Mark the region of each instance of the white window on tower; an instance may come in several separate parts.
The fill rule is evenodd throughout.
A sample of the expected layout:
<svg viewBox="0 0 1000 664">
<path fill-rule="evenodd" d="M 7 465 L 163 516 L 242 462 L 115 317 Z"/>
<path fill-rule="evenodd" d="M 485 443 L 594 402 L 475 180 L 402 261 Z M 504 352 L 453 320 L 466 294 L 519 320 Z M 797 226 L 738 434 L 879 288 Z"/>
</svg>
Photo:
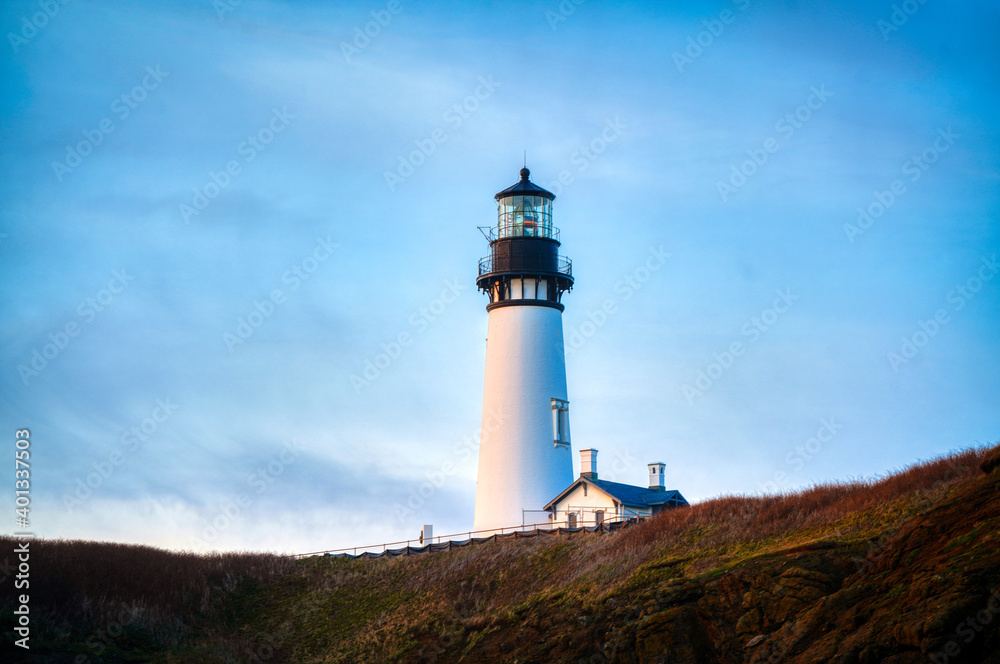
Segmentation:
<svg viewBox="0 0 1000 664">
<path fill-rule="evenodd" d="M 522 289 L 522 283 L 521 279 L 514 278 L 516 279 L 511 279 L 511 292 L 510 299 L 519 300 L 523 298 Z"/>
<path fill-rule="evenodd" d="M 563 447 L 570 450 L 569 407 L 569 401 L 553 398 L 551 400 L 553 419 L 553 438 L 555 447 Z"/>
</svg>

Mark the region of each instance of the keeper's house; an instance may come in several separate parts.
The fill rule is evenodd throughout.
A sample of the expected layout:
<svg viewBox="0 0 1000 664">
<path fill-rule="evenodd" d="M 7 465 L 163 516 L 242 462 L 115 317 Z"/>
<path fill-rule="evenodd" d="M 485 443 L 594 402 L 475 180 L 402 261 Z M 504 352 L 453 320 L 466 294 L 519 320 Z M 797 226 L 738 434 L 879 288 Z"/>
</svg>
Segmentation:
<svg viewBox="0 0 1000 664">
<path fill-rule="evenodd" d="M 597 449 L 581 450 L 581 472 L 578 478 L 543 508 L 549 513 L 549 523 L 564 527 L 591 526 L 607 522 L 621 521 L 630 518 L 651 516 L 665 509 L 689 505 L 678 490 L 666 490 L 664 482 L 664 463 L 649 463 L 649 487 L 641 487 L 598 479 L 597 467 Z"/>
</svg>

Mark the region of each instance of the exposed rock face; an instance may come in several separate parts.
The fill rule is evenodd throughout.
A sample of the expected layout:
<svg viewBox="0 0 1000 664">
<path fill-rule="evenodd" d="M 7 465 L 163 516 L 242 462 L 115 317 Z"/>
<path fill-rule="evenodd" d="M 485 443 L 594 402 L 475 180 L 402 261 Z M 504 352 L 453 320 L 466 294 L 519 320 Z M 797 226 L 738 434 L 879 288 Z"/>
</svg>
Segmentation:
<svg viewBox="0 0 1000 664">
<path fill-rule="evenodd" d="M 917 516 L 884 542 L 852 543 L 827 542 L 750 561 L 722 573 L 699 578 L 674 578 L 662 584 L 643 603 L 611 602 L 602 610 L 568 620 L 565 606 L 526 616 L 518 625 L 496 625 L 497 630 L 464 651 L 442 653 L 437 662 L 564 662 L 649 664 L 800 663 L 889 664 L 979 662 L 1000 663 L 1000 472 L 989 480 L 976 482 L 957 498 L 934 507 Z"/>
</svg>

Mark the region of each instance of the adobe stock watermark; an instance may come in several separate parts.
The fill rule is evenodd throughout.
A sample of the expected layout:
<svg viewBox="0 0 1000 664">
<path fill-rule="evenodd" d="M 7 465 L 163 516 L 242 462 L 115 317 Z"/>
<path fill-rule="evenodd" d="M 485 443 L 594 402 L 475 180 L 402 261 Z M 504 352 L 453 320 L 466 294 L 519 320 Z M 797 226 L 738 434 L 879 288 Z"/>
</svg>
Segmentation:
<svg viewBox="0 0 1000 664">
<path fill-rule="evenodd" d="M 843 227 L 847 240 L 853 244 L 857 238 L 867 232 L 899 199 L 908 190 L 904 178 L 897 178 L 891 182 L 886 190 L 873 192 L 873 201 L 857 209 L 858 216 L 855 223 L 845 223 Z M 942 155 L 950 149 L 961 135 L 955 134 L 949 126 L 948 129 L 937 129 L 938 136 L 929 147 L 925 149 L 918 155 L 914 155 L 902 165 L 901 170 L 911 183 L 918 181 Z"/>
<path fill-rule="evenodd" d="M 139 620 L 147 610 L 140 604 L 128 604 L 118 607 L 117 613 L 104 627 L 96 629 L 84 642 L 89 650 L 88 655 L 76 654 L 71 664 L 91 664 L 90 656 L 97 658 L 99 663 L 107 661 L 103 656 L 108 649 L 126 633 L 126 628 Z M 283 642 L 282 635 L 256 633 L 250 642 L 240 641 L 234 654 L 234 645 L 224 646 L 226 663 L 261 664 L 275 655 Z M 216 580 L 211 578 L 207 581 L 207 592 L 202 597 L 201 610 L 207 613 L 227 600 L 233 592 L 242 587 L 246 580 L 246 575 L 229 573 Z M 357 572 L 339 571 L 323 579 L 323 592 L 333 591 L 360 577 Z M 305 613 L 318 608 L 318 600 L 309 596 L 297 607 Z M 286 633 L 290 631 L 286 622 L 283 626 Z"/>
<path fill-rule="evenodd" d="M 781 149 L 783 143 L 775 136 L 771 136 L 764 140 L 760 148 L 751 148 L 746 151 L 749 157 L 738 166 L 734 164 L 730 166 L 731 172 L 728 182 L 721 180 L 716 182 L 717 190 L 724 202 L 746 184 L 748 180 L 768 161 L 770 157 Z M 805 102 L 779 120 L 773 129 L 787 141 L 812 118 L 814 113 L 823 107 L 833 93 L 827 90 L 825 84 L 821 84 L 817 90 L 816 86 L 810 86 L 810 93 L 806 98 Z"/>
<path fill-rule="evenodd" d="M 399 155 L 396 171 L 385 171 L 384 176 L 390 191 L 395 191 L 397 186 L 412 176 L 440 146 L 448 140 L 450 132 L 457 131 L 480 107 L 482 103 L 489 99 L 502 84 L 493 80 L 492 74 L 478 77 L 479 84 L 470 95 L 448 107 L 441 116 L 441 122 L 445 125 L 434 129 L 425 138 L 413 140 L 416 148 L 405 155 Z"/>
<path fill-rule="evenodd" d="M 922 5 L 926 4 L 927 0 L 904 0 L 901 4 L 892 4 L 892 11 L 888 20 L 880 19 L 876 24 L 880 31 L 885 42 L 889 42 L 889 35 L 893 32 L 897 31 L 908 22 L 911 17 L 916 14 Z"/>
<path fill-rule="evenodd" d="M 1000 611 L 1000 586 L 992 591 L 984 608 L 960 622 L 955 631 L 957 638 L 947 642 L 944 646 L 943 650 L 929 655 L 930 661 L 934 664 L 948 664 L 962 653 L 962 644 L 969 645 L 991 624 L 994 618 Z"/>
<path fill-rule="evenodd" d="M 22 17 L 19 33 L 8 32 L 7 37 L 15 54 L 32 39 L 58 14 L 62 7 L 68 4 L 69 0 L 39 0 L 38 5 L 41 10 Z"/>
<path fill-rule="evenodd" d="M 715 385 L 720 378 L 735 365 L 737 359 L 744 355 L 748 346 L 741 341 L 734 341 L 721 353 L 713 353 L 713 360 L 703 369 L 699 370 L 693 385 L 685 383 L 681 389 L 689 405 L 693 405 L 696 399 L 702 396 Z M 766 308 L 743 324 L 740 329 L 742 335 L 748 339 L 747 345 L 756 343 L 764 333 L 773 328 L 783 314 L 787 313 L 801 296 L 792 294 L 789 288 L 775 290 L 777 296 L 770 307 Z"/>
<path fill-rule="evenodd" d="M 439 464 L 438 469 L 425 472 L 426 481 L 411 489 L 405 503 L 395 503 L 393 509 L 398 521 L 403 521 L 416 514 L 426 503 L 433 496 L 444 486 L 448 479 L 457 473 L 463 461 L 475 459 L 481 445 L 483 429 L 488 437 L 501 429 L 505 420 L 502 411 L 495 409 L 484 415 L 480 430 L 466 436 L 452 447 L 450 456 Z"/>
<path fill-rule="evenodd" d="M 822 418 L 815 434 L 800 445 L 796 446 L 784 456 L 785 465 L 789 470 L 781 470 L 775 471 L 770 481 L 760 483 L 760 490 L 764 493 L 775 493 L 780 492 L 790 478 L 791 474 L 802 470 L 806 464 L 820 454 L 824 445 L 831 442 L 843 426 L 837 423 L 835 417 Z"/>
<path fill-rule="evenodd" d="M 190 202 L 179 204 L 179 212 L 185 223 L 189 223 L 191 217 L 199 215 L 231 184 L 233 180 L 243 172 L 243 166 L 252 162 L 289 126 L 295 115 L 285 105 L 282 109 L 273 108 L 271 116 L 267 123 L 256 132 L 250 135 L 236 147 L 237 154 L 243 158 L 242 163 L 237 159 L 231 159 L 218 171 L 208 171 L 208 181 L 200 187 L 195 187 Z"/>
<path fill-rule="evenodd" d="M 917 329 L 901 338 L 901 344 L 898 351 L 894 350 L 887 353 L 887 359 L 894 372 L 898 373 L 902 365 L 907 364 L 940 332 L 943 327 L 951 321 L 950 312 L 945 308 L 938 308 L 933 316 L 926 320 L 918 320 Z M 978 272 L 963 283 L 956 286 L 947 293 L 946 302 L 951 305 L 951 312 L 961 311 L 997 274 L 1000 269 L 994 254 L 991 258 L 983 257 Z"/>
<path fill-rule="evenodd" d="M 135 605 L 127 605 L 119 607 L 116 618 L 112 619 L 101 629 L 96 630 L 86 639 L 85 643 L 95 657 L 101 657 L 107 648 L 125 633 L 125 629 L 139 620 L 144 612 L 143 606 Z M 73 664 L 89 664 L 92 660 L 85 654 L 77 654 L 73 660 Z"/>
<path fill-rule="evenodd" d="M 702 21 L 703 29 L 693 36 L 688 36 L 687 45 L 683 52 L 673 52 L 673 60 L 679 73 L 683 73 L 684 67 L 691 64 L 705 52 L 725 30 L 726 26 L 731 25 L 739 15 L 730 8 L 721 10 L 717 18 Z M 740 12 L 745 12 L 750 6 L 750 0 L 732 0 L 734 4 Z"/>
<path fill-rule="evenodd" d="M 946 477 L 936 480 L 928 492 L 922 492 L 910 509 L 910 514 L 917 514 L 933 506 L 935 502 L 931 494 L 940 491 L 956 478 L 967 474 L 969 470 L 968 465 L 960 465 L 953 455 L 942 459 L 948 462 L 949 470 L 952 474 L 951 478 Z M 869 569 L 878 562 L 885 553 L 890 550 L 894 541 L 894 533 L 884 533 L 875 540 L 870 542 L 864 556 L 856 556 L 851 559 L 859 571 Z"/>
<path fill-rule="evenodd" d="M 426 305 L 421 307 L 409 317 L 408 322 L 414 333 L 402 331 L 390 342 L 381 344 L 379 352 L 366 360 L 361 374 L 350 374 L 349 381 L 356 395 L 360 395 L 363 388 L 369 386 L 383 374 L 402 354 L 404 349 L 412 345 L 416 336 L 422 333 L 447 310 L 448 306 L 455 301 L 466 288 L 458 279 L 446 280 L 444 287 L 437 296 Z"/>
<path fill-rule="evenodd" d="M 392 21 L 393 17 L 403 11 L 401 0 L 390 0 L 386 4 L 385 9 L 374 10 L 369 13 L 373 20 L 367 22 L 363 27 L 357 25 L 354 29 L 354 37 L 351 44 L 340 42 L 340 47 L 346 62 L 351 64 L 351 58 L 358 55 L 372 43 Z"/>
<path fill-rule="evenodd" d="M 71 513 L 91 497 L 125 462 L 129 457 L 139 450 L 143 443 L 147 442 L 176 411 L 179 407 L 167 399 L 157 399 L 148 415 L 121 434 L 118 446 L 109 453 L 106 458 L 92 464 L 94 471 L 81 478 L 77 478 L 72 491 L 63 494 L 63 506 Z"/>
<path fill-rule="evenodd" d="M 544 16 L 550 27 L 554 32 L 557 28 L 558 24 L 564 22 L 575 13 L 577 8 L 586 2 L 586 0 L 561 0 L 554 11 L 550 9 L 545 11 Z"/>
<path fill-rule="evenodd" d="M 620 138 L 629 125 L 623 123 L 617 115 L 614 119 L 607 118 L 603 127 L 585 146 L 576 149 L 568 159 L 575 170 L 564 169 L 559 172 L 557 179 L 546 184 L 545 187 L 558 196 L 562 193 L 564 187 L 575 182 L 576 177 L 584 172 L 613 144 Z"/>
<path fill-rule="evenodd" d="M 89 297 L 80 302 L 75 311 L 79 320 L 71 320 L 48 336 L 48 343 L 32 349 L 30 360 L 17 366 L 17 371 L 23 383 L 26 387 L 32 378 L 36 377 L 50 365 L 69 345 L 73 339 L 80 335 L 84 328 L 96 319 L 98 314 L 104 311 L 128 286 L 135 278 L 124 269 L 111 271 L 112 277 L 104 288 L 100 289 L 93 297 Z"/>
<path fill-rule="evenodd" d="M 286 292 L 280 288 L 273 288 L 265 299 L 260 301 L 254 300 L 252 310 L 244 316 L 237 318 L 234 330 L 223 332 L 222 339 L 230 354 L 243 344 L 276 312 L 277 308 L 286 303 Z M 331 234 L 324 238 L 318 237 L 311 253 L 293 265 L 282 274 L 281 280 L 288 288 L 289 292 L 295 292 L 318 271 L 319 267 L 332 256 L 333 252 L 339 245 L 331 240 Z"/>
<path fill-rule="evenodd" d="M 189 541 L 196 548 L 209 547 L 243 515 L 252 505 L 255 498 L 265 493 L 285 471 L 288 466 L 297 461 L 305 448 L 295 440 L 284 440 L 279 453 L 268 462 L 246 477 L 246 485 L 254 490 L 252 494 L 241 492 L 221 503 L 212 518 L 202 520 L 200 535 L 192 535 Z"/>
<path fill-rule="evenodd" d="M 671 256 L 662 246 L 649 248 L 649 255 L 643 263 L 617 281 L 612 286 L 617 297 L 605 299 L 599 308 L 587 311 L 587 320 L 569 330 L 565 336 L 565 353 L 572 354 L 578 351 L 606 324 L 610 317 L 619 312 L 619 296 L 622 302 L 627 302 L 663 267 Z"/>
<path fill-rule="evenodd" d="M 212 0 L 212 6 L 215 10 L 218 18 L 220 21 L 224 21 L 227 14 L 233 12 L 243 4 L 243 0 Z"/>
<path fill-rule="evenodd" d="M 58 182 L 62 182 L 65 176 L 81 165 L 86 158 L 91 155 L 116 128 L 115 121 L 109 116 L 99 121 L 94 129 L 85 129 L 81 132 L 84 138 L 75 145 L 65 145 L 66 156 L 63 160 L 51 162 L 52 168 Z M 128 91 L 115 98 L 109 105 L 110 112 L 122 122 L 147 99 L 150 93 L 158 88 L 162 81 L 171 74 L 162 70 L 159 64 L 154 67 L 146 66 L 146 73 L 138 84 Z"/>
</svg>

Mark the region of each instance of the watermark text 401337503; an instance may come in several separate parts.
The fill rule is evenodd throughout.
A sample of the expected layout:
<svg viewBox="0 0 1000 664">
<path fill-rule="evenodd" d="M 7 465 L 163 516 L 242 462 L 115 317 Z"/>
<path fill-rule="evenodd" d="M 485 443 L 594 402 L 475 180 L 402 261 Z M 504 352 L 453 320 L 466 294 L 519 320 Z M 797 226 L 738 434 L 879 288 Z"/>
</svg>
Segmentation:
<svg viewBox="0 0 1000 664">
<path fill-rule="evenodd" d="M 15 521 L 18 529 L 26 529 L 30 524 L 30 432 L 27 428 L 15 431 Z"/>
<path fill-rule="evenodd" d="M 15 432 L 15 523 L 18 530 L 25 530 L 30 525 L 30 430 L 20 429 Z M 30 626 L 30 595 L 23 592 L 16 597 L 14 614 L 15 620 L 14 632 L 22 638 L 15 639 L 15 645 L 29 650 Z M 19 546 L 13 551 L 18 557 L 18 566 L 14 584 L 15 589 L 23 591 L 30 588 L 30 542 L 19 541 Z M 33 537 L 32 533 L 18 532 L 14 535 L 19 538 L 24 536 Z"/>
</svg>

